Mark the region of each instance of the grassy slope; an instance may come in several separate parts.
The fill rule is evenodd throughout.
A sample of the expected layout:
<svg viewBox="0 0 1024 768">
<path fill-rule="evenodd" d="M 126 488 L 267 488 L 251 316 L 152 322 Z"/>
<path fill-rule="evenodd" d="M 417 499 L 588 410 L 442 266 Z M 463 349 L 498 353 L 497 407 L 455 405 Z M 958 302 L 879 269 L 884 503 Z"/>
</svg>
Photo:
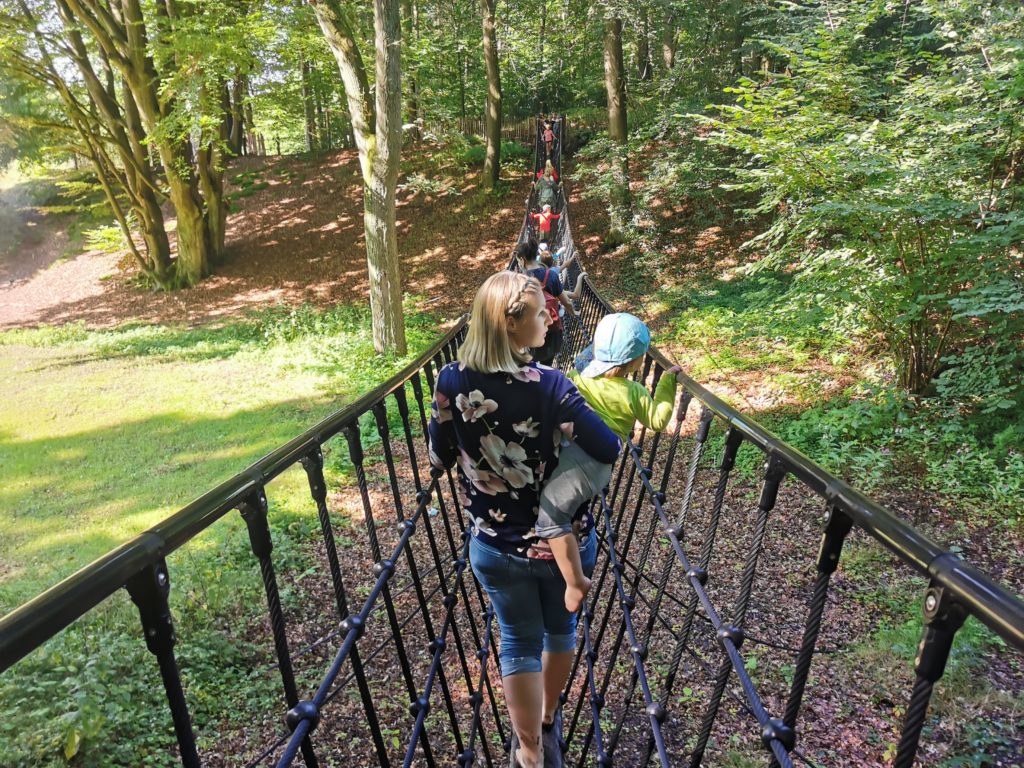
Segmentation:
<svg viewBox="0 0 1024 768">
<path fill-rule="evenodd" d="M 0 400 L 15 405 L 0 414 L 0 523 L 0 612 L 5 612 L 164 517 L 385 378 L 402 362 L 372 356 L 367 312 L 343 308 L 325 314 L 309 311 L 265 313 L 251 320 L 203 331 L 141 326 L 97 333 L 74 327 L 0 333 Z M 0 765 L 58 764 L 65 749 L 84 765 L 173 763 L 161 693 L 136 672 L 153 664 L 138 636 L 137 616 L 124 595 L 117 595 L 0 678 L 0 701 L 5 711 L 22 710 L 25 718 L 0 722 Z M 244 627 L 261 613 L 262 595 L 242 520 L 232 513 L 170 559 L 173 607 L 182 640 L 180 651 L 201 731 L 228 736 L 247 722 L 273 711 L 278 688 L 273 676 L 260 673 L 267 649 L 224 631 Z M 274 481 L 268 489 L 279 565 L 316 569 L 307 544 L 318 523 L 303 471 L 293 468 Z M 428 319 L 415 316 L 409 324 L 411 349 L 423 349 L 436 334 Z M 328 455 L 328 475 L 337 482 L 343 462 Z M 227 706 L 237 707 L 243 716 L 223 722 Z"/>
<path fill-rule="evenodd" d="M 16 406 L 0 413 L 0 507 L 10 512 L 0 519 L 0 559 L 6 566 L 0 580 L 0 611 L 6 611 L 174 511 L 202 490 L 216 485 L 384 378 L 396 366 L 393 360 L 383 365 L 371 354 L 366 313 L 339 311 L 327 316 L 325 335 L 301 333 L 290 339 L 273 339 L 290 322 L 287 314 L 208 331 L 179 331 L 162 327 L 134 328 L 111 332 L 11 332 L 0 336 L 0 398 Z M 413 348 L 420 347 L 430 337 L 421 324 L 413 326 Z"/>
</svg>

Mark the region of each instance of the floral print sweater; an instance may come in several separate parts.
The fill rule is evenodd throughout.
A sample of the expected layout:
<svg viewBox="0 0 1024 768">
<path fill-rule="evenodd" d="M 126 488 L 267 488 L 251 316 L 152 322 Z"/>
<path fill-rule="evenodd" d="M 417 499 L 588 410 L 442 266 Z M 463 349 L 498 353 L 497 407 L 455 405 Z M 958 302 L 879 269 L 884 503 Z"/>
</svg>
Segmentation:
<svg viewBox="0 0 1024 768">
<path fill-rule="evenodd" d="M 551 558 L 550 551 L 535 533 L 541 487 L 555 468 L 563 438 L 576 440 L 586 452 L 602 463 L 614 463 L 622 443 L 587 404 L 574 384 L 559 371 L 532 361 L 514 374 L 477 372 L 460 363 L 450 363 L 439 372 L 432 404 L 429 431 L 431 465 L 445 469 L 458 464 L 460 503 L 475 535 L 501 551 L 528 557 Z"/>
</svg>

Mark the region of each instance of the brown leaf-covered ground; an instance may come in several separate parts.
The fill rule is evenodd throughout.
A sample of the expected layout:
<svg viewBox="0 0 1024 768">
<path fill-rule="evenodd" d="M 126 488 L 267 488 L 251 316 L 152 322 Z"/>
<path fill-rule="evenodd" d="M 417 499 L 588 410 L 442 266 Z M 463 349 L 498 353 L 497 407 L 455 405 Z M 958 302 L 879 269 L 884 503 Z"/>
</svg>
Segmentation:
<svg viewBox="0 0 1024 768">
<path fill-rule="evenodd" d="M 68 217 L 38 215 L 19 201 L 0 202 L 13 228 L 32 234 L 33 239 L 0 244 L 0 329 L 81 321 L 90 327 L 106 327 L 129 321 L 193 326 L 230 321 L 248 309 L 309 304 L 326 308 L 341 303 L 366 303 L 368 290 L 363 231 L 361 186 L 356 153 L 350 149 L 315 158 L 243 158 L 233 162 L 227 173 L 229 193 L 236 194 L 228 219 L 227 252 L 223 262 L 213 266 L 213 274 L 192 289 L 170 292 L 151 292 L 137 287 L 131 263 L 114 255 L 85 251 L 65 257 L 59 243 Z M 475 175 L 464 169 L 448 168 L 458 195 L 436 196 L 401 190 L 398 197 L 398 237 L 405 291 L 419 298 L 421 307 L 444 320 L 464 313 L 470 296 L 482 280 L 506 262 L 522 220 L 522 203 L 529 188 L 526 174 L 515 174 L 513 183 L 499 195 L 483 195 Z M 424 147 L 422 152 L 408 152 L 403 171 L 431 170 L 434 148 Z M 229 182 L 248 173 L 255 182 L 246 190 Z"/>
</svg>

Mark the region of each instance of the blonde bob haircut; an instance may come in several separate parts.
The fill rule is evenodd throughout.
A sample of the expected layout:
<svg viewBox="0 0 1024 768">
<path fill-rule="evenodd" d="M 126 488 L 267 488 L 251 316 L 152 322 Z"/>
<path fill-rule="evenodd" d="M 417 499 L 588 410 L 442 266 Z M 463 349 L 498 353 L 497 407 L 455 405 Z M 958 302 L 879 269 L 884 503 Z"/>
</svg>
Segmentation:
<svg viewBox="0 0 1024 768">
<path fill-rule="evenodd" d="M 543 304 L 543 295 L 540 283 L 536 279 L 523 274 L 509 271 L 501 271 L 490 276 L 479 288 L 473 302 L 467 335 L 458 352 L 458 360 L 479 373 L 515 373 L 532 359 L 527 350 L 513 349 L 508 332 L 508 319 L 522 319 L 530 306 L 529 299 L 532 293 Z"/>
</svg>

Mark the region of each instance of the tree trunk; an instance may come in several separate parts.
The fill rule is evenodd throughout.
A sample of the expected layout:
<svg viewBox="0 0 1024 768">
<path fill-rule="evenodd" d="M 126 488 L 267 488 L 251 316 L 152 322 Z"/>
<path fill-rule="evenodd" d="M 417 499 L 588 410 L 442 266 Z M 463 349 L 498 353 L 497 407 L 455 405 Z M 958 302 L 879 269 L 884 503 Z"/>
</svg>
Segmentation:
<svg viewBox="0 0 1024 768">
<path fill-rule="evenodd" d="M 304 58 L 301 62 L 301 92 L 304 110 L 305 128 L 305 147 L 307 152 L 312 152 L 317 146 L 315 115 L 310 77 L 310 66 Z"/>
<path fill-rule="evenodd" d="M 466 118 L 466 89 L 467 69 L 465 53 L 460 49 L 459 58 L 459 92 L 460 114 L 460 120 L 464 121 Z"/>
<path fill-rule="evenodd" d="M 263 155 L 262 142 L 262 136 L 258 135 L 255 129 L 254 121 L 253 108 L 251 102 L 246 101 L 244 108 L 244 120 L 245 124 L 244 131 L 246 139 L 247 155 Z"/>
<path fill-rule="evenodd" d="M 637 32 L 636 63 L 638 78 L 642 81 L 647 81 L 651 79 L 652 74 L 652 70 L 650 58 L 649 39 L 650 31 L 649 16 L 646 10 L 642 10 Z"/>
<path fill-rule="evenodd" d="M 414 56 L 405 56 L 407 67 L 405 97 L 406 120 L 414 126 L 410 131 L 413 142 L 419 141 L 421 137 L 419 128 L 418 73 Z M 416 42 L 418 37 L 418 8 L 415 0 L 402 0 L 404 32 L 407 52 Z"/>
<path fill-rule="evenodd" d="M 534 88 L 540 89 L 535 102 L 537 106 L 535 110 L 543 113 L 547 113 L 547 99 L 544 90 L 544 86 L 547 80 L 545 70 L 545 49 L 546 27 L 546 18 L 547 2 L 541 2 L 541 14 L 539 36 L 539 64 L 537 77 L 534 81 Z"/>
<path fill-rule="evenodd" d="M 402 142 L 401 98 L 401 36 L 399 0 L 374 0 L 374 22 L 376 51 L 375 82 L 386 86 L 376 88 L 376 155 L 370 169 L 371 179 L 369 194 L 364 197 L 364 215 L 370 283 L 371 305 L 377 308 L 372 314 L 374 344 L 378 352 L 392 351 L 405 355 L 406 343 L 402 311 L 402 289 L 397 242 L 396 211 L 396 190 Z"/>
<path fill-rule="evenodd" d="M 628 213 L 629 204 L 626 101 L 622 44 L 622 21 L 617 18 L 609 18 L 605 20 L 604 41 L 604 66 L 607 103 L 609 136 L 615 146 L 614 156 L 611 158 L 613 181 L 609 210 L 610 217 L 608 239 L 609 243 L 621 242 L 624 234 Z"/>
<path fill-rule="evenodd" d="M 233 156 L 238 156 L 242 154 L 245 137 L 244 96 L 246 92 L 244 75 L 239 74 L 232 80 L 229 103 L 229 113 L 230 121 L 229 125 L 228 148 Z"/>
<path fill-rule="evenodd" d="M 676 46 L 676 36 L 675 21 L 674 16 L 670 15 L 666 18 L 662 32 L 662 62 L 666 71 L 671 70 L 675 64 Z"/>
<path fill-rule="evenodd" d="M 217 262 L 223 257 L 226 237 L 226 207 L 224 203 L 222 145 L 229 142 L 229 118 L 233 113 L 233 104 L 229 101 L 226 87 L 219 87 L 225 109 L 218 136 L 209 136 L 203 143 L 197 155 L 197 168 L 199 185 L 207 205 L 204 218 L 210 261 Z M 241 110 L 239 110 L 239 123 L 241 116 Z"/>
<path fill-rule="evenodd" d="M 374 0 L 375 76 L 375 105 L 371 100 L 365 69 L 355 38 L 353 21 L 339 0 L 316 0 L 313 7 L 322 31 L 338 63 L 343 83 L 364 182 L 364 223 L 374 346 L 378 352 L 406 353 L 406 344 L 402 313 L 402 290 L 396 231 L 395 196 L 401 147 L 401 33 L 399 0 Z"/>
<path fill-rule="evenodd" d="M 146 21 L 139 0 L 121 0 L 119 17 L 108 14 L 101 19 L 94 14 L 93 5 L 82 0 L 65 0 L 67 10 L 90 31 L 102 52 L 120 72 L 136 105 L 151 148 L 155 148 L 162 164 L 177 218 L 177 258 L 175 263 L 176 285 L 191 286 L 208 274 L 210 246 L 205 223 L 205 208 L 216 205 L 215 215 L 220 215 L 221 201 L 204 201 L 200 194 L 191 143 L 160 131 L 161 123 L 175 111 L 174 97 L 162 91 L 163 80 L 151 56 Z M 179 7 L 170 2 L 156 10 L 168 23 L 162 27 L 171 30 Z M 157 48 L 168 41 L 158 39 L 154 41 Z"/>
<path fill-rule="evenodd" d="M 160 194 L 143 145 L 145 139 L 133 98 L 127 88 L 118 93 L 109 59 L 100 48 L 97 57 L 103 76 L 102 80 L 95 70 L 83 37 L 66 2 L 58 0 L 57 8 L 73 60 L 81 75 L 93 107 L 89 114 L 81 113 L 81 118 L 76 118 L 77 103 L 52 62 L 44 38 L 36 31 L 35 35 L 42 60 L 52 73 L 53 81 L 61 84 L 60 91 L 73 122 L 80 130 L 113 213 L 123 231 L 130 250 L 143 272 L 162 288 L 172 287 L 170 247 L 160 203 Z M 109 160 L 103 144 L 91 142 L 89 129 L 80 121 L 89 116 L 106 127 L 120 161 L 120 169 Z M 123 189 L 145 244 L 145 256 L 137 250 L 127 216 L 114 189 L 115 185 Z M 35 23 L 26 3 L 21 3 L 22 12 L 34 30 Z"/>
<path fill-rule="evenodd" d="M 326 112 L 324 108 L 322 91 L 318 84 L 313 86 L 313 100 L 316 119 L 318 142 L 318 148 L 322 150 L 331 150 L 328 124 Z M 321 83 L 320 77 L 318 77 L 316 82 Z"/>
<path fill-rule="evenodd" d="M 746 17 L 744 12 L 741 10 L 736 13 L 735 20 L 735 27 L 733 31 L 733 40 L 732 61 L 733 77 L 736 78 L 743 76 L 743 47 L 746 41 Z"/>
<path fill-rule="evenodd" d="M 484 189 L 492 190 L 497 187 L 500 175 L 500 153 L 502 110 L 502 96 L 498 52 L 495 28 L 495 10 L 496 0 L 481 0 L 483 15 L 483 47 L 487 86 L 485 122 L 486 152 L 483 173 Z"/>
</svg>

